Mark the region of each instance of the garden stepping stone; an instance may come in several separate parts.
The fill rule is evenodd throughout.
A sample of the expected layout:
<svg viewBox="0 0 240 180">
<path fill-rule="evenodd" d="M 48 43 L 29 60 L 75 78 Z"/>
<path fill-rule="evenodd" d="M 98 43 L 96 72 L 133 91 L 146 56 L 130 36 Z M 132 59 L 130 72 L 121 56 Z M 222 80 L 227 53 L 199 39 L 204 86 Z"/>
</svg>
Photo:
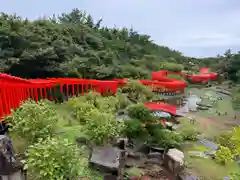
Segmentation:
<svg viewBox="0 0 240 180">
<path fill-rule="evenodd" d="M 117 173 L 120 167 L 120 162 L 119 160 L 121 152 L 122 151 L 117 148 L 113 147 L 97 147 L 93 148 L 91 155 L 90 153 L 89 163 L 95 168 L 101 171 L 108 173 Z"/>
<path fill-rule="evenodd" d="M 206 156 L 204 152 L 194 151 L 188 151 L 188 155 L 193 156 L 191 157 L 196 157 L 209 158 L 207 155 Z"/>
<path fill-rule="evenodd" d="M 147 159 L 145 162 L 145 164 L 153 164 L 161 166 L 164 164 L 163 160 L 161 160 L 157 158 L 149 158 L 151 159 Z"/>
<path fill-rule="evenodd" d="M 218 145 L 213 142 L 209 141 L 209 140 L 198 137 L 197 136 L 198 141 L 205 146 L 214 150 L 216 150 L 220 147 Z"/>
<path fill-rule="evenodd" d="M 118 176 L 110 174 L 105 174 L 103 180 L 118 180 Z"/>
<path fill-rule="evenodd" d="M 155 158 L 161 160 L 162 158 L 162 154 L 158 152 L 152 152 L 148 154 L 148 158 L 150 159 Z"/>
<path fill-rule="evenodd" d="M 225 180 L 231 180 L 231 178 L 227 176 L 226 176 L 222 179 Z"/>
</svg>

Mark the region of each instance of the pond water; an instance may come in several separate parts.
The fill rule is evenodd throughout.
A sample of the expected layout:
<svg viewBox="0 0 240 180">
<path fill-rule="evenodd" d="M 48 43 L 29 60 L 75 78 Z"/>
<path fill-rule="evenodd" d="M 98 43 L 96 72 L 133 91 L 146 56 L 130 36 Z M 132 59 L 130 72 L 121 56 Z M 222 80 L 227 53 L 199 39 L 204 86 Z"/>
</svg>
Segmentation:
<svg viewBox="0 0 240 180">
<path fill-rule="evenodd" d="M 177 114 L 178 114 L 183 116 L 190 111 L 197 111 L 198 103 L 201 102 L 201 98 L 196 95 L 189 92 L 190 93 L 185 93 L 184 95 L 175 97 L 170 97 L 167 99 L 165 99 L 165 103 L 166 102 L 173 105 L 177 106 Z"/>
</svg>

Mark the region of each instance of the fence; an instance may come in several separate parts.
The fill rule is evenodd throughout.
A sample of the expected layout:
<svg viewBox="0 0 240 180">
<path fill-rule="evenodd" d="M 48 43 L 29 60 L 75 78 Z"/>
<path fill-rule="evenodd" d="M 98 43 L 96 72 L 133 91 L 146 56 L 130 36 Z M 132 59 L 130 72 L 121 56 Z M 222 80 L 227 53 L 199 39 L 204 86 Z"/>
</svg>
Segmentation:
<svg viewBox="0 0 240 180">
<path fill-rule="evenodd" d="M 39 100 L 44 99 L 54 100 L 56 101 L 60 99 L 68 99 L 68 97 L 73 96 L 83 95 L 91 90 L 101 93 L 102 95 L 109 94 L 115 94 L 117 90 L 118 86 L 118 81 L 108 81 L 92 80 L 72 78 L 60 78 L 40 79 L 28 80 L 15 77 L 4 74 L 0 74 L 0 117 L 1 121 L 10 114 L 12 109 L 18 108 L 23 101 L 30 99 L 34 100 L 38 103 Z"/>
<path fill-rule="evenodd" d="M 72 78 L 60 78 L 38 79 L 24 79 L 0 73 L 0 121 L 4 120 L 4 118 L 10 114 L 12 109 L 18 108 L 22 102 L 29 99 L 33 99 L 37 102 L 41 99 L 46 99 L 58 101 L 59 100 L 67 100 L 69 96 L 83 95 L 91 90 L 101 93 L 103 95 L 108 94 L 115 94 L 118 87 L 122 87 L 127 83 L 127 79 L 116 79 L 109 81 L 96 80 L 92 80 Z M 190 75 L 186 75 L 182 73 L 176 73 L 165 71 L 158 72 L 152 72 L 152 81 L 148 80 L 138 80 L 142 84 L 151 87 L 155 91 L 166 92 L 183 92 L 186 85 L 186 82 L 177 81 L 172 79 L 166 78 L 167 74 L 178 74 L 182 76 L 190 77 Z M 209 73 L 207 74 L 191 76 L 192 79 L 201 77 L 201 80 L 215 80 L 216 76 L 216 73 Z"/>
</svg>

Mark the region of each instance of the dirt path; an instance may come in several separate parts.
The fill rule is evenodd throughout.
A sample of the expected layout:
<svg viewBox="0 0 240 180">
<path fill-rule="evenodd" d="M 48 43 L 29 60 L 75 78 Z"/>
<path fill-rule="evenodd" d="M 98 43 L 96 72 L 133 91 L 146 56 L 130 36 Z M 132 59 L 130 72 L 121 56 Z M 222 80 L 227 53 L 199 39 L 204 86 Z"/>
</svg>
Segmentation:
<svg viewBox="0 0 240 180">
<path fill-rule="evenodd" d="M 211 139 L 213 138 L 220 133 L 225 129 L 226 129 L 224 122 L 220 121 L 219 121 L 216 119 L 209 119 L 211 118 L 201 116 L 193 113 L 190 113 L 187 115 L 191 116 L 195 116 L 196 121 L 197 125 L 196 126 L 197 130 L 204 134 L 207 137 Z"/>
</svg>

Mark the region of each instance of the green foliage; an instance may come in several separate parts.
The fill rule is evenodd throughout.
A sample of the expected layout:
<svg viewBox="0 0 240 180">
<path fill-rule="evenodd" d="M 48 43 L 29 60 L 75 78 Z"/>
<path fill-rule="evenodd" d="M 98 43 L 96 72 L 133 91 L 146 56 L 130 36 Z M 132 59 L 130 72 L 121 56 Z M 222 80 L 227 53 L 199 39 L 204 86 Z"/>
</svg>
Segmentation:
<svg viewBox="0 0 240 180">
<path fill-rule="evenodd" d="M 216 139 L 216 142 L 220 145 L 226 147 L 227 147 L 233 152 L 231 153 L 235 152 L 236 149 L 234 144 L 232 140 L 233 134 L 233 132 L 227 131 L 228 132 L 224 132 L 219 135 Z"/>
<path fill-rule="evenodd" d="M 154 131 L 153 138 L 154 143 L 155 143 L 163 147 L 172 148 L 179 148 L 180 146 L 183 142 L 183 136 L 182 138 L 181 134 L 177 133 L 176 132 L 165 129 L 157 129 Z"/>
<path fill-rule="evenodd" d="M 77 101 L 79 102 L 74 105 L 74 109 L 76 117 L 76 118 L 80 123 L 84 123 L 85 124 L 87 120 L 88 116 L 87 118 L 87 113 L 93 109 L 96 109 L 96 107 L 92 104 L 88 102 Z"/>
<path fill-rule="evenodd" d="M 54 136 L 53 135 L 55 131 L 55 125 L 59 118 L 55 110 L 44 101 L 40 101 L 37 105 L 35 101 L 29 101 L 24 103 L 9 116 L 8 115 L 7 120 L 9 120 L 10 124 L 9 124 L 11 128 L 10 129 L 11 133 L 24 139 L 30 144 L 37 142 L 38 138 L 42 138 L 45 139 L 48 137 Z"/>
<path fill-rule="evenodd" d="M 230 149 L 233 156 L 239 156 L 240 154 L 240 127 L 234 127 L 232 131 L 222 133 L 221 135 L 220 133 L 220 136 L 216 138 L 217 143 Z"/>
<path fill-rule="evenodd" d="M 37 179 L 42 180 L 50 179 L 51 180 L 57 180 L 76 179 L 80 177 L 86 177 L 90 178 L 94 175 L 88 170 L 86 158 L 83 155 L 83 150 L 79 149 L 76 145 L 71 143 L 65 139 L 63 140 L 51 138 L 47 138 L 46 140 L 40 139 L 40 141 L 33 145 L 28 148 L 26 155 L 27 159 L 23 161 L 28 172 L 37 176 Z"/>
<path fill-rule="evenodd" d="M 118 99 L 116 97 L 110 96 L 108 97 L 104 97 L 98 98 L 94 101 L 96 101 L 96 107 L 100 110 L 106 112 L 115 112 L 117 107 Z"/>
<path fill-rule="evenodd" d="M 126 94 L 118 93 L 116 95 L 117 102 L 116 107 L 117 110 L 121 109 L 125 109 L 126 107 L 130 105 L 130 103 L 131 103 Z"/>
<path fill-rule="evenodd" d="M 134 138 L 136 138 L 140 136 L 142 132 L 142 125 L 139 119 L 132 119 L 128 120 L 125 120 L 124 123 L 125 124 L 124 133 L 127 137 Z"/>
<path fill-rule="evenodd" d="M 88 93 L 85 95 L 86 100 L 89 101 L 95 105 L 96 103 L 96 101 L 97 99 L 102 97 L 101 94 L 100 94 L 96 92 L 92 92 L 92 91 Z"/>
<path fill-rule="evenodd" d="M 184 140 L 188 140 L 193 141 L 197 140 L 197 136 L 199 133 L 196 129 L 191 127 L 187 127 L 187 128 L 182 129 L 181 133 L 183 137 Z"/>
<path fill-rule="evenodd" d="M 239 110 L 240 108 L 240 88 L 235 88 L 232 90 L 232 94 L 233 96 L 232 101 L 233 107 L 237 110 Z"/>
<path fill-rule="evenodd" d="M 218 162 L 220 164 L 225 165 L 229 162 L 232 161 L 233 156 L 232 155 L 231 151 L 228 147 L 220 146 L 220 148 L 221 149 L 217 150 L 216 155 L 216 162 Z"/>
<path fill-rule="evenodd" d="M 84 129 L 86 133 L 86 134 L 92 141 L 93 142 L 97 144 L 104 144 L 108 143 L 108 140 L 117 136 L 122 132 L 124 125 L 122 122 L 118 122 L 113 114 L 109 113 L 103 112 L 97 109 L 93 109 L 87 113 L 87 122 Z"/>
<path fill-rule="evenodd" d="M 239 180 L 240 178 L 240 172 L 233 172 L 235 173 L 231 173 L 229 177 L 230 177 L 230 180 Z"/>
<path fill-rule="evenodd" d="M 164 62 L 166 63 L 162 64 L 162 69 L 174 72 L 181 72 L 184 68 L 184 66 L 180 64 L 173 63 L 169 62 Z"/>
<path fill-rule="evenodd" d="M 146 124 L 145 128 L 146 128 L 148 132 L 151 136 L 155 136 L 153 135 L 157 132 L 158 134 L 158 130 L 164 130 L 165 129 L 162 124 L 151 123 L 147 123 L 149 124 Z"/>
<path fill-rule="evenodd" d="M 201 66 L 210 67 L 213 71 L 217 71 L 222 76 L 226 79 L 230 80 L 236 84 L 237 83 L 239 83 L 240 75 L 240 52 L 233 53 L 229 48 L 223 55 L 218 55 L 217 57 L 211 58 L 206 58 L 201 60 L 200 63 Z"/>
<path fill-rule="evenodd" d="M 73 9 L 70 13 L 64 13 L 59 16 L 54 16 L 50 18 L 44 18 L 33 21 L 21 18 L 15 15 L 9 15 L 2 13 L 0 16 L 0 20 L 2 36 L 1 51 L 0 71 L 8 73 L 17 76 L 31 78 L 60 77 L 76 77 L 94 79 L 111 79 L 114 77 L 139 78 L 147 78 L 151 72 L 160 69 L 163 60 L 175 62 L 185 62 L 186 58 L 181 53 L 162 46 L 155 44 L 148 35 L 142 35 L 132 29 L 122 28 L 110 28 L 101 26 L 102 19 L 96 21 L 88 14 L 77 9 Z"/>
<path fill-rule="evenodd" d="M 133 118 L 138 119 L 142 122 L 147 122 L 152 121 L 154 117 L 151 114 L 150 110 L 147 109 L 144 105 L 145 104 L 139 103 L 138 104 L 134 104 L 129 106 L 127 110 L 128 112 L 129 117 Z"/>
<path fill-rule="evenodd" d="M 122 88 L 122 92 L 125 93 L 127 93 L 128 98 L 132 101 L 136 103 L 137 102 L 145 102 L 150 100 L 156 97 L 155 96 L 155 95 L 150 88 L 143 85 L 138 81 L 134 80 L 129 80 L 129 82 Z"/>
<path fill-rule="evenodd" d="M 116 112 L 118 104 L 118 100 L 116 97 L 112 96 L 106 97 L 102 97 L 99 93 L 91 92 L 84 96 L 71 98 L 68 103 L 74 110 L 74 112 L 78 121 L 81 123 L 86 123 L 87 118 L 88 120 L 87 114 L 93 109 L 97 109 L 103 112 L 107 112 L 112 113 Z"/>
</svg>

